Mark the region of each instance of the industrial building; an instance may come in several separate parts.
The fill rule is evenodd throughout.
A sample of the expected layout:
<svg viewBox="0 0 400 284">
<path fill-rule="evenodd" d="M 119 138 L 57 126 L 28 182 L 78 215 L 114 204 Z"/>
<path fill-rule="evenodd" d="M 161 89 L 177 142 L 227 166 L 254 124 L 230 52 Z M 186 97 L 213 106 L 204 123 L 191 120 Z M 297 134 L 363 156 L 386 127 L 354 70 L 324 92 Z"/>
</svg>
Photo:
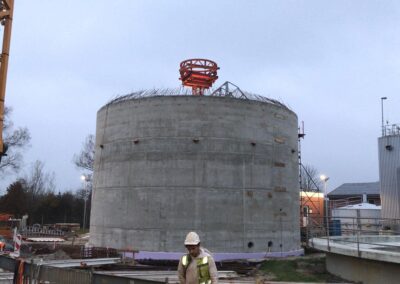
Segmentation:
<svg viewBox="0 0 400 284">
<path fill-rule="evenodd" d="M 378 205 L 378 207 L 381 203 L 380 194 L 380 187 L 379 182 L 362 182 L 358 183 L 345 183 L 336 188 L 327 194 L 329 198 L 330 207 L 334 208 L 341 207 L 354 204 L 358 204 L 363 202 L 363 196 L 365 195 L 368 203 Z"/>
<path fill-rule="evenodd" d="M 310 222 L 314 225 L 321 225 L 323 220 L 324 214 L 324 197 L 323 193 L 319 192 L 309 192 L 301 191 L 300 194 L 301 208 L 300 212 L 301 216 L 301 227 L 305 227 L 309 226 Z"/>
<path fill-rule="evenodd" d="M 398 283 L 398 274 L 400 266 L 400 239 L 398 234 L 400 229 L 400 126 L 396 124 L 392 125 L 384 125 L 383 108 L 383 101 L 387 97 L 382 97 L 382 135 L 378 140 L 379 168 L 380 183 L 359 183 L 343 184 L 328 195 L 330 200 L 332 225 L 329 229 L 329 233 L 322 237 L 315 237 L 309 240 L 309 246 L 326 252 L 326 259 L 327 270 L 331 273 L 353 281 L 365 283 Z M 363 203 L 353 204 L 359 198 L 361 193 L 363 197 Z M 377 196 L 380 189 L 380 200 L 381 206 L 377 205 L 379 200 Z"/>
<path fill-rule="evenodd" d="M 364 194 L 362 203 L 348 205 L 332 209 L 331 213 L 333 221 L 333 229 L 339 229 L 339 231 L 336 231 L 337 235 L 354 235 L 358 230 L 364 235 L 372 234 L 373 235 L 378 233 L 381 229 L 381 207 L 367 202 L 367 198 L 366 194 Z"/>
<path fill-rule="evenodd" d="M 273 100 L 247 93 L 227 82 L 213 92 L 199 94 L 187 89 L 139 91 L 113 100 L 99 110 L 97 119 L 95 168 L 90 230 L 90 243 L 96 246 L 132 249 L 147 252 L 162 252 L 179 253 L 184 251 L 183 239 L 187 232 L 194 230 L 199 233 L 205 246 L 215 253 L 233 253 L 232 257 L 256 254 L 276 253 L 280 255 L 300 254 L 298 162 L 297 145 L 297 134 L 298 122 L 296 114 L 283 104 Z"/>
<path fill-rule="evenodd" d="M 382 218 L 400 219 L 400 126 L 395 124 L 390 126 L 383 126 L 382 137 L 378 138 L 379 167 L 380 187 L 382 210 Z M 396 228 L 391 228 L 393 229 L 400 230 L 399 224 Z"/>
</svg>

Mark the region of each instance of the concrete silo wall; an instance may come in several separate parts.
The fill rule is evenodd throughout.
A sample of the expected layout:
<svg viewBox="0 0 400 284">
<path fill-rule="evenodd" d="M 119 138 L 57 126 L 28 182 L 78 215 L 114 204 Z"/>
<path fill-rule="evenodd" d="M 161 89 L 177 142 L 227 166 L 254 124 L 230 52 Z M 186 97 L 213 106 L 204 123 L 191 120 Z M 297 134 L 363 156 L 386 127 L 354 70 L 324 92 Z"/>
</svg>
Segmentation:
<svg viewBox="0 0 400 284">
<path fill-rule="evenodd" d="M 291 251 L 300 249 L 299 218 L 299 200 L 297 146 L 297 115 L 283 107 L 263 102 L 222 97 L 176 96 L 134 99 L 109 105 L 99 110 L 97 120 L 95 168 L 90 231 L 90 241 L 93 245 L 153 251 L 178 252 L 183 251 L 183 240 L 187 232 L 193 230 L 197 231 L 206 247 L 215 252 L 266 252 L 270 241 L 270 251 Z"/>
</svg>

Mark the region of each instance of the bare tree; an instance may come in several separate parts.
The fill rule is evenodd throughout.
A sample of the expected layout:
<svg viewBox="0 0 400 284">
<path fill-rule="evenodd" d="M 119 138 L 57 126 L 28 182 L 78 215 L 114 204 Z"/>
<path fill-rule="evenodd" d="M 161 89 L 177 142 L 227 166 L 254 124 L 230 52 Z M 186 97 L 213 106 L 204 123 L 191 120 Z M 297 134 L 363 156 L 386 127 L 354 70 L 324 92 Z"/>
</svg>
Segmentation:
<svg viewBox="0 0 400 284">
<path fill-rule="evenodd" d="M 40 195 L 50 193 L 55 191 L 55 176 L 54 172 L 46 172 L 44 169 L 44 164 L 42 161 L 36 160 L 32 166 L 30 174 L 24 178 L 26 185 L 27 190 L 30 195 L 34 198 Z"/>
<path fill-rule="evenodd" d="M 73 161 L 76 166 L 77 167 L 81 169 L 87 170 L 92 172 L 93 170 L 94 163 L 95 147 L 95 138 L 93 134 L 89 134 L 86 138 L 81 151 L 79 154 L 75 154 L 73 158 Z"/>
<path fill-rule="evenodd" d="M 12 121 L 9 119 L 12 111 L 12 109 L 8 107 L 5 108 L 4 134 L 4 144 L 7 145 L 8 149 L 5 156 L 3 156 L 0 162 L 0 173 L 3 173 L 9 170 L 17 173 L 20 168 L 22 163 L 22 152 L 29 144 L 31 138 L 29 130 L 25 127 L 19 127 L 16 129 L 14 129 Z"/>
<path fill-rule="evenodd" d="M 310 165 L 301 165 L 301 170 L 300 168 L 301 174 L 301 190 L 306 191 L 321 191 L 322 187 L 322 183 L 319 177 L 318 170 L 314 167 Z"/>
</svg>

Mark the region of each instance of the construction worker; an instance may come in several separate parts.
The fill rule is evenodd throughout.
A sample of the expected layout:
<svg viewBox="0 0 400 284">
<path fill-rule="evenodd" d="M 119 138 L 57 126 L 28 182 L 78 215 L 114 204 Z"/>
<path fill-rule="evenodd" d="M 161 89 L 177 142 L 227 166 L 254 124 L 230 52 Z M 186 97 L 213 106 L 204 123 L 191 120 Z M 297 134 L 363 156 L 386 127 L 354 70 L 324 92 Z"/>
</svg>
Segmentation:
<svg viewBox="0 0 400 284">
<path fill-rule="evenodd" d="M 213 258 L 208 250 L 200 246 L 200 239 L 197 233 L 191 232 L 187 234 L 184 244 L 189 254 L 184 255 L 180 260 L 178 267 L 178 271 L 180 284 L 218 284 L 218 274 L 214 259 Z"/>
</svg>

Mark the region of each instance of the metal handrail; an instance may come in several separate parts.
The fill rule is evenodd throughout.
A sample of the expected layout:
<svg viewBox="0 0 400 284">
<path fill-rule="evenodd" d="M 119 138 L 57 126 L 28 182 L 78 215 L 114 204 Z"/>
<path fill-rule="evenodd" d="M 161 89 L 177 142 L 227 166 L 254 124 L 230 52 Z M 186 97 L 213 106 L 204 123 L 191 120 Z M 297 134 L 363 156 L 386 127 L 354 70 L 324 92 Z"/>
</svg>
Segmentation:
<svg viewBox="0 0 400 284">
<path fill-rule="evenodd" d="M 383 136 L 387 136 L 400 135 L 400 123 L 397 123 L 389 125 L 384 125 L 382 130 Z"/>
<path fill-rule="evenodd" d="M 400 254 L 400 244 L 398 245 L 382 243 L 375 240 L 368 241 L 368 237 L 385 236 L 385 235 L 396 236 L 400 236 L 400 219 L 364 217 L 336 217 L 328 216 L 328 225 L 324 221 L 326 217 L 324 216 L 313 217 L 316 220 L 320 220 L 320 225 L 313 225 L 319 222 L 307 222 L 307 226 L 305 228 L 306 242 L 306 246 L 314 247 L 314 238 L 326 239 L 328 252 L 330 251 L 332 242 L 344 244 L 347 243 L 356 245 L 357 254 L 360 258 L 363 244 L 373 246 L 368 249 L 378 249 L 387 248 L 393 252 Z M 340 222 L 340 229 L 332 224 L 334 220 L 346 221 L 350 221 L 345 223 Z M 370 223 L 363 222 L 366 220 L 371 221 Z M 338 236 L 338 230 L 340 234 Z M 393 228 L 396 230 L 391 230 Z"/>
</svg>

